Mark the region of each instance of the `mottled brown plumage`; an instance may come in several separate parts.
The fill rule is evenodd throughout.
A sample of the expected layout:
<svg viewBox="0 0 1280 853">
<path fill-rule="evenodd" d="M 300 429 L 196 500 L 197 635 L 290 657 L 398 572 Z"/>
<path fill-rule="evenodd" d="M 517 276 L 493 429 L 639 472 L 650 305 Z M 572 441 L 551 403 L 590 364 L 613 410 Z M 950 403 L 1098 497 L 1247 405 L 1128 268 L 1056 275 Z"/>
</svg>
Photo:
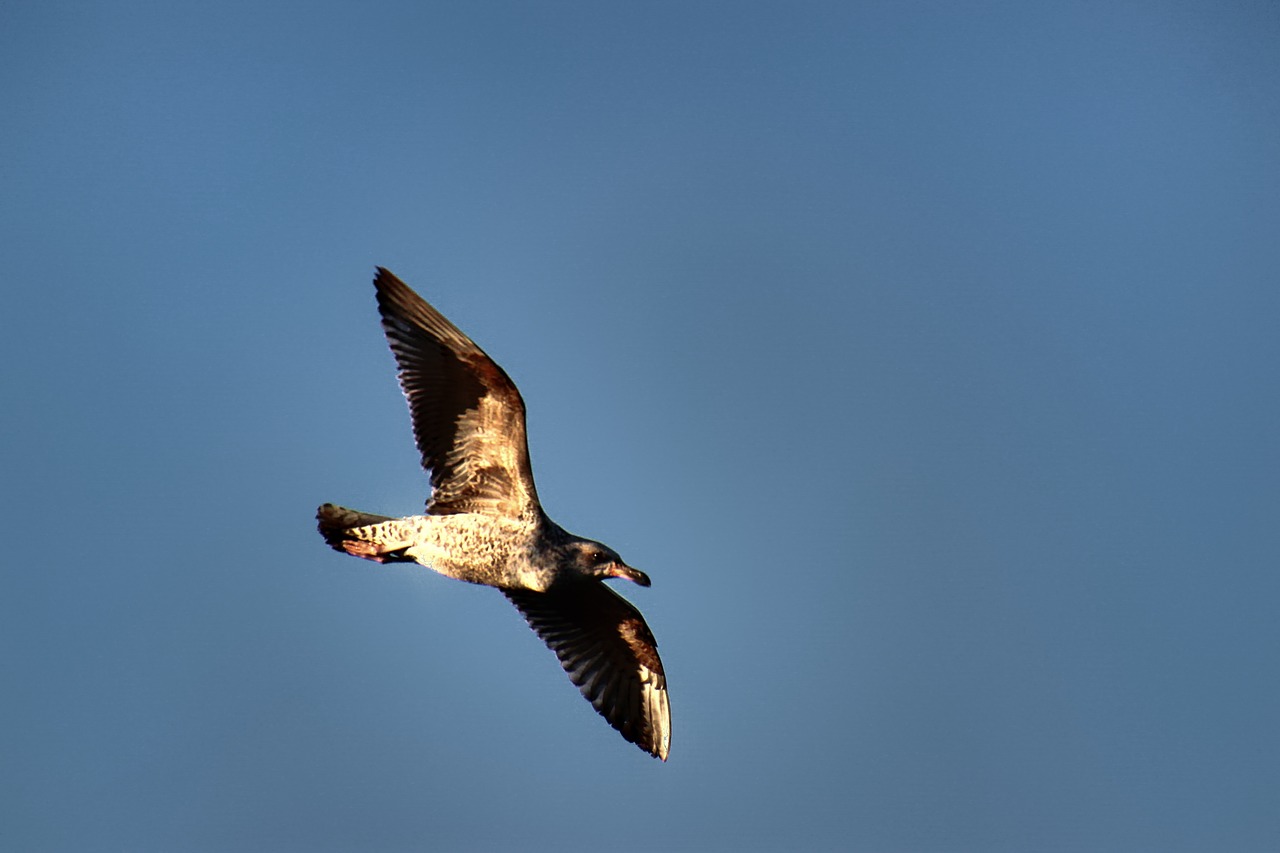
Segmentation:
<svg viewBox="0 0 1280 853">
<path fill-rule="evenodd" d="M 533 629 L 556 654 L 569 677 L 602 716 L 629 741 L 665 761 L 669 751 L 670 721 L 665 677 L 653 636 L 638 610 L 602 582 L 608 578 L 625 578 L 648 587 L 648 575 L 626 565 L 612 548 L 568 533 L 547 517 L 538 500 L 528 455 L 524 402 L 508 375 L 461 331 L 387 270 L 380 268 L 374 282 L 384 330 L 397 361 L 401 385 L 409 404 L 415 439 L 433 488 L 424 515 L 392 518 L 325 504 L 316 513 L 320 532 L 333 549 L 376 562 L 417 562 L 449 577 L 499 588 L 518 608 Z"/>
</svg>

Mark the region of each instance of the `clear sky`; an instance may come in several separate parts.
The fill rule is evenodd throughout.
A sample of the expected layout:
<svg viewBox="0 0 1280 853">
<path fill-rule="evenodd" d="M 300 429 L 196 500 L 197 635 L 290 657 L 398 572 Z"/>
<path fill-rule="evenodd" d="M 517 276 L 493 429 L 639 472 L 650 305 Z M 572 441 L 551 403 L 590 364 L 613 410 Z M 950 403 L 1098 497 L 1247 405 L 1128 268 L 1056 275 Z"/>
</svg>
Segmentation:
<svg viewBox="0 0 1280 853">
<path fill-rule="evenodd" d="M 1280 69 L 1280 13 L 1274 3 L 492 3 L 10 2 L 0 5 L 0 476 L 5 535 L 0 580 L 0 847 L 9 850 L 437 850 L 1266 851 L 1280 844 Z M 605 541 L 653 578 L 652 589 L 625 588 L 659 637 L 674 709 L 671 759 L 665 766 L 626 743 L 594 714 L 502 596 L 406 566 L 380 567 L 332 553 L 314 531 L 314 508 L 325 500 L 396 516 L 419 511 L 427 491 L 369 285 L 375 264 L 392 268 L 488 350 L 524 391 L 538 488 L 550 515 L 570 530 Z"/>
</svg>

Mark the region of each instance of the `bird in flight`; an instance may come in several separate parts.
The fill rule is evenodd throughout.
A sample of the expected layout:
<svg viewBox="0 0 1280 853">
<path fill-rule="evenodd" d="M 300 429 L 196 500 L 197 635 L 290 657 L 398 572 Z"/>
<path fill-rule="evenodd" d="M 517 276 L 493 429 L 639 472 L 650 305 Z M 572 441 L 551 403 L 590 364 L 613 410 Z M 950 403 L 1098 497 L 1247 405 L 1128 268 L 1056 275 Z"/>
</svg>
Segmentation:
<svg viewBox="0 0 1280 853">
<path fill-rule="evenodd" d="M 524 401 L 510 377 L 467 336 L 393 274 L 379 266 L 374 282 L 383 328 L 398 366 L 399 381 L 409 405 L 415 441 L 433 487 L 424 514 L 397 518 L 362 512 L 326 503 L 316 513 L 320 533 L 333 549 L 379 563 L 415 562 L 451 578 L 499 588 L 549 648 L 586 699 L 626 739 L 664 762 L 668 756 L 671 726 L 665 675 L 653 635 L 637 609 L 603 582 L 620 577 L 648 587 L 651 580 L 603 543 L 570 534 L 549 518 L 539 504 L 528 454 Z"/>
</svg>

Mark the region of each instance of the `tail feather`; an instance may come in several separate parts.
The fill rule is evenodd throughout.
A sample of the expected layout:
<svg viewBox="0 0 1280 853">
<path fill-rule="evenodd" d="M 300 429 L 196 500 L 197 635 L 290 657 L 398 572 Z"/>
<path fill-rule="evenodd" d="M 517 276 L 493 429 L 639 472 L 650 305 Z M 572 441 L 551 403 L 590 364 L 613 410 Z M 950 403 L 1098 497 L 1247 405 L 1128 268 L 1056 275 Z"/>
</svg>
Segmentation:
<svg viewBox="0 0 1280 853">
<path fill-rule="evenodd" d="M 316 519 L 319 532 L 334 550 L 382 563 L 412 560 L 403 554 L 410 543 L 399 541 L 387 523 L 398 520 L 391 517 L 362 512 L 326 503 L 318 508 Z"/>
</svg>

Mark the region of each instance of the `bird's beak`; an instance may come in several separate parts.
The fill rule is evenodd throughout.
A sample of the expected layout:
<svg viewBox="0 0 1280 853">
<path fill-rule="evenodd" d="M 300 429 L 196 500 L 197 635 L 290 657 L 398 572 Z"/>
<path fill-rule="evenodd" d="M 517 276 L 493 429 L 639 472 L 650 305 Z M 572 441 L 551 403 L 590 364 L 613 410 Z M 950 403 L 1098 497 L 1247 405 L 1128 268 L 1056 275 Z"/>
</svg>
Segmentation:
<svg viewBox="0 0 1280 853">
<path fill-rule="evenodd" d="M 615 563 L 610 565 L 606 575 L 609 577 L 622 578 L 630 580 L 639 585 L 645 587 L 649 587 L 652 583 L 646 574 L 623 563 Z"/>
</svg>

